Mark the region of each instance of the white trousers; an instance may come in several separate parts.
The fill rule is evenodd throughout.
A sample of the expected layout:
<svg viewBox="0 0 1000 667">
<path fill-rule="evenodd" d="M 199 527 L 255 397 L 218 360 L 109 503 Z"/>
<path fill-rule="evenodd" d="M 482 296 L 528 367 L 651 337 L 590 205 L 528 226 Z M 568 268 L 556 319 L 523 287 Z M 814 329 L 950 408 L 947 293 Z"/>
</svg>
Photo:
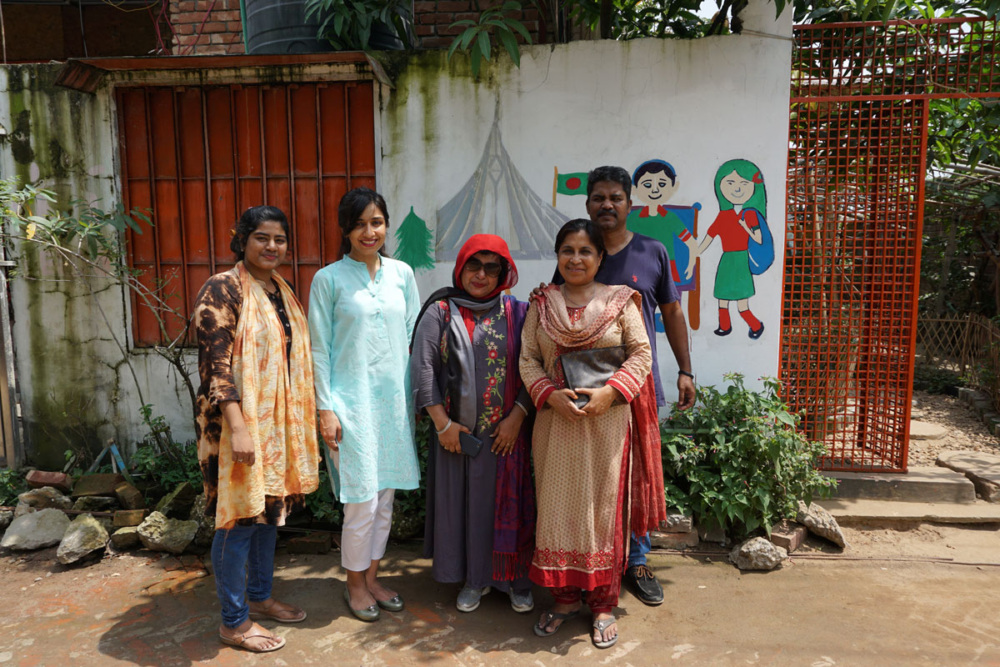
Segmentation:
<svg viewBox="0 0 1000 667">
<path fill-rule="evenodd" d="M 394 494 L 394 489 L 383 489 L 373 499 L 360 503 L 344 503 L 343 529 L 341 543 L 342 565 L 345 569 L 356 572 L 368 570 L 373 560 L 379 560 L 384 556 L 390 531 Z"/>
</svg>

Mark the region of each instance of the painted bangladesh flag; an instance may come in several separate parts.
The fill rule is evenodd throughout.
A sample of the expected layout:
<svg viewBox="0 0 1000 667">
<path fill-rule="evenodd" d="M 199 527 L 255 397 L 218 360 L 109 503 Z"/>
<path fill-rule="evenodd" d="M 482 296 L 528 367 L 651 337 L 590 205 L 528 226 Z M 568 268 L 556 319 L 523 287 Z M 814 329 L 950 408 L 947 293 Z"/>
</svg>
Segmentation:
<svg viewBox="0 0 1000 667">
<path fill-rule="evenodd" d="M 587 177 L 587 172 L 579 172 L 575 173 L 557 174 L 557 185 L 556 189 L 558 193 L 569 195 L 586 195 Z"/>
</svg>

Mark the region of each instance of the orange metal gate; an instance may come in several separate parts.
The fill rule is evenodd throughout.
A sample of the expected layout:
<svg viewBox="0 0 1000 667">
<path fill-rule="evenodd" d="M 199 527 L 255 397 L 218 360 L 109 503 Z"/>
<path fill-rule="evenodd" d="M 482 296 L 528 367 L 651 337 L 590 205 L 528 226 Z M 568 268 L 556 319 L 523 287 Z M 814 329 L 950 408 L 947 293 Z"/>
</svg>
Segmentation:
<svg viewBox="0 0 1000 667">
<path fill-rule="evenodd" d="M 829 445 L 821 466 L 827 470 L 906 472 L 927 148 L 928 99 L 939 97 L 996 97 L 1000 92 L 1000 65 L 997 61 L 997 22 L 953 20 L 796 26 L 793 61 L 787 196 L 787 247 L 784 274 L 781 373 L 791 409 L 804 412 L 806 435 Z"/>
<path fill-rule="evenodd" d="M 116 94 L 125 210 L 148 209 L 155 224 L 151 232 L 128 235 L 130 266 L 140 271 L 148 286 L 156 287 L 173 309 L 189 317 L 198 290 L 210 275 L 230 268 L 235 260 L 229 248 L 231 232 L 241 212 L 251 205 L 270 204 L 282 209 L 289 217 L 292 230 L 291 258 L 282 271 L 305 305 L 313 275 L 318 269 L 340 257 L 340 233 L 335 212 L 341 196 L 353 186 L 375 186 L 374 106 L 372 82 L 334 82 L 279 85 L 232 85 L 193 87 L 154 86 L 118 88 Z M 158 313 L 133 301 L 134 336 L 137 345 L 150 345 L 173 339 L 183 332 L 186 320 L 168 317 L 162 330 Z"/>
</svg>

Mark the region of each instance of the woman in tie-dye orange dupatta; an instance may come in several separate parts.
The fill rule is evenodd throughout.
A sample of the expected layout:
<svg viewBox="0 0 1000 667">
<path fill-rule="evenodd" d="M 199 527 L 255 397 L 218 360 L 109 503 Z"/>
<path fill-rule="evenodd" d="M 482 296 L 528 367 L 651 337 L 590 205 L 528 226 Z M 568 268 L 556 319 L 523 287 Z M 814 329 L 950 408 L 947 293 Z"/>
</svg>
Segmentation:
<svg viewBox="0 0 1000 667">
<path fill-rule="evenodd" d="M 271 597 L 276 530 L 290 512 L 304 505 L 304 496 L 318 487 L 318 448 L 310 337 L 304 311 L 288 284 L 275 272 L 287 253 L 289 232 L 287 219 L 278 208 L 262 206 L 248 208 L 238 223 L 231 246 L 240 261 L 233 269 L 209 278 L 198 295 L 193 320 L 198 339 L 200 384 L 195 409 L 199 459 L 204 479 L 208 514 L 215 513 L 216 529 L 212 547 L 212 562 L 222 611 L 221 642 L 255 652 L 272 651 L 282 647 L 286 641 L 253 622 L 252 617 L 292 623 L 306 619 L 305 611 Z"/>
</svg>

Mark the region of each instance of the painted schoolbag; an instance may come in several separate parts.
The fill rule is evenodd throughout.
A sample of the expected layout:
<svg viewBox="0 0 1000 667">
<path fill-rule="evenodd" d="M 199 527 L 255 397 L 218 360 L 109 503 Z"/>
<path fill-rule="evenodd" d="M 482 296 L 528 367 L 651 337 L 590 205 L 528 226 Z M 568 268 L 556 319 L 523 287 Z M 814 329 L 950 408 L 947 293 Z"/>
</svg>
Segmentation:
<svg viewBox="0 0 1000 667">
<path fill-rule="evenodd" d="M 759 275 L 765 272 L 773 263 L 775 255 L 773 239 L 765 218 L 763 214 L 755 209 L 744 209 L 741 213 L 741 219 L 745 219 L 747 210 L 752 210 L 756 215 L 761 233 L 761 243 L 756 243 L 751 236 L 748 243 L 749 266 L 750 272 L 754 275 Z"/>
</svg>

